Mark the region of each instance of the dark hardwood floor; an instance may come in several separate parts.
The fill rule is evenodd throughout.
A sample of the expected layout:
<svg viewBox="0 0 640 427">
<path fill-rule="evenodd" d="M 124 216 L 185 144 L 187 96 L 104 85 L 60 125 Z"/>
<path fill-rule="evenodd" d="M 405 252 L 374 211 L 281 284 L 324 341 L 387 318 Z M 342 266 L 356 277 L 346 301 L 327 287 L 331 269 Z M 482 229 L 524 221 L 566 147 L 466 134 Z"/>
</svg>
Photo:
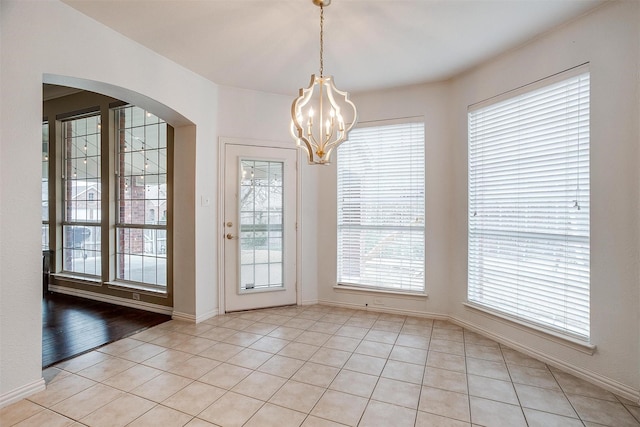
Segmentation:
<svg viewBox="0 0 640 427">
<path fill-rule="evenodd" d="M 171 316 L 111 304 L 62 294 L 48 292 L 44 296 L 42 302 L 43 347 L 42 362 L 43 368 L 87 352 L 106 344 L 126 337 L 155 325 L 171 320 Z"/>
</svg>

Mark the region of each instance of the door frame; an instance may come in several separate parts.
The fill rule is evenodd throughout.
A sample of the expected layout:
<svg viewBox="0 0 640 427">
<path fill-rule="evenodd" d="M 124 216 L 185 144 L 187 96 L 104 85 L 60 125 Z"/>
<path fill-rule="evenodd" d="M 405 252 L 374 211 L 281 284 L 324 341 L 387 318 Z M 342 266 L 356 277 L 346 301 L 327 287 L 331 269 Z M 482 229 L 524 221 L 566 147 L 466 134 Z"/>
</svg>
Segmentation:
<svg viewBox="0 0 640 427">
<path fill-rule="evenodd" d="M 229 137 L 219 137 L 218 152 L 218 203 L 217 245 L 218 255 L 217 259 L 218 271 L 218 314 L 226 314 L 225 299 L 225 215 L 225 198 L 226 180 L 225 169 L 226 149 L 228 145 L 237 145 L 253 147 L 259 147 L 296 150 L 296 204 L 295 211 L 296 249 L 295 253 L 296 261 L 295 283 L 296 301 L 297 306 L 302 305 L 301 284 L 301 251 L 302 240 L 301 236 L 302 224 L 301 211 L 302 189 L 302 177 L 300 165 L 302 157 L 299 149 L 291 142 Z"/>
</svg>

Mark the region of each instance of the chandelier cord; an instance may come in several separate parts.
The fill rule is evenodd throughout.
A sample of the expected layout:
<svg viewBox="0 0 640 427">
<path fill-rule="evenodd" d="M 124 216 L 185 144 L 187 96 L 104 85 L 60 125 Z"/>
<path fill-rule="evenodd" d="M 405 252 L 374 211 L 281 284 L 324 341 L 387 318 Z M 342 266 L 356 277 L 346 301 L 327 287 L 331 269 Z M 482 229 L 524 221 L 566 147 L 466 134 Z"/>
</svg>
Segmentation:
<svg viewBox="0 0 640 427">
<path fill-rule="evenodd" d="M 323 59 L 323 46 L 324 42 L 323 37 L 324 12 L 324 9 L 322 3 L 320 6 L 321 13 L 320 14 L 320 77 L 323 77 L 323 70 L 324 66 Z"/>
</svg>

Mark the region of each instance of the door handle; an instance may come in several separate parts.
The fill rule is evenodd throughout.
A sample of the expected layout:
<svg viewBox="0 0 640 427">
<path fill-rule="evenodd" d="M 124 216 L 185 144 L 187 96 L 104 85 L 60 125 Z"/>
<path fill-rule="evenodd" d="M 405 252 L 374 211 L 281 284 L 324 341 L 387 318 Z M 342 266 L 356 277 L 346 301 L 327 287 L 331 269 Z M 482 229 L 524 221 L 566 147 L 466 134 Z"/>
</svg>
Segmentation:
<svg viewBox="0 0 640 427">
<path fill-rule="evenodd" d="M 238 239 L 238 236 L 235 236 L 230 233 L 229 233 L 227 234 L 226 235 L 226 239 L 232 240 L 234 239 Z"/>
</svg>

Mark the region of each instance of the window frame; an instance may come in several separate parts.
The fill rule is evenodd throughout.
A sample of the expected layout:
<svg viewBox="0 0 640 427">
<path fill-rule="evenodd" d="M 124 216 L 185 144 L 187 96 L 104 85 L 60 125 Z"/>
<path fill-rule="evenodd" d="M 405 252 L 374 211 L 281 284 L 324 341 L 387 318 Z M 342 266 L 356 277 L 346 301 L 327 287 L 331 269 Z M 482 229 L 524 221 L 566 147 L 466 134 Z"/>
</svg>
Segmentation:
<svg viewBox="0 0 640 427">
<path fill-rule="evenodd" d="M 96 220 L 84 219 L 86 220 L 69 219 L 68 214 L 70 206 L 67 195 L 70 190 L 66 187 L 77 177 L 69 178 L 68 168 L 75 158 L 68 158 L 70 148 L 66 145 L 70 143 L 66 131 L 68 125 L 74 121 L 97 117 L 97 128 L 98 146 L 95 157 L 100 158 L 97 166 L 98 176 L 96 180 L 102 192 L 103 184 L 102 165 L 103 161 L 101 123 L 102 119 L 100 109 L 68 116 L 60 120 L 62 133 L 61 140 L 62 149 L 61 154 L 61 216 L 60 226 L 61 226 L 60 238 L 62 265 L 62 274 L 84 277 L 94 280 L 100 280 L 102 276 L 102 261 L 104 257 L 102 238 L 102 230 L 105 219 L 102 214 L 102 203 L 104 198 L 100 197 L 93 201 L 98 205 Z M 66 251 L 70 250 L 73 258 L 76 250 L 80 249 L 84 260 L 88 259 L 87 250 L 83 247 L 75 248 L 75 240 L 78 234 L 84 235 L 87 227 L 91 227 L 98 232 L 94 236 L 94 245 L 99 245 L 97 249 L 89 250 L 100 257 L 100 262 L 95 264 L 95 274 L 84 271 L 77 271 L 67 268 L 68 263 Z M 72 234 L 74 241 L 71 246 L 67 245 L 67 240 Z M 74 166 L 73 174 L 77 174 L 77 166 Z M 88 142 L 84 142 L 86 148 Z M 84 241 L 79 244 L 83 245 Z"/>
<path fill-rule="evenodd" d="M 589 229 L 590 217 L 589 219 L 590 202 L 589 169 L 590 171 L 589 148 L 589 117 L 590 97 L 589 93 L 590 91 L 589 68 L 587 63 L 582 65 L 535 82 L 517 89 L 487 100 L 480 103 L 469 106 L 468 115 L 469 122 L 468 137 L 469 162 L 468 173 L 468 219 L 468 247 L 467 254 L 468 258 L 467 281 L 467 300 L 466 305 L 492 314 L 498 317 L 510 320 L 546 334 L 579 344 L 579 345 L 591 349 L 595 348 L 589 343 L 590 337 L 590 316 L 589 312 L 590 308 L 590 269 L 589 265 L 590 261 L 590 248 L 589 237 L 590 233 Z M 478 292 L 482 293 L 483 289 L 488 294 L 493 288 L 498 289 L 502 286 L 520 286 L 516 284 L 525 279 L 516 278 L 514 283 L 501 285 L 496 281 L 495 276 L 491 279 L 487 279 L 495 282 L 490 285 L 486 285 L 480 282 L 484 279 L 486 272 L 483 272 L 484 269 L 495 271 L 506 267 L 493 266 L 484 264 L 478 264 L 478 260 L 482 258 L 485 251 L 489 254 L 494 253 L 498 249 L 489 249 L 491 242 L 488 240 L 483 242 L 484 249 L 479 249 L 475 239 L 479 238 L 474 235 L 482 232 L 482 228 L 475 229 L 480 220 L 476 218 L 486 214 L 486 219 L 482 219 L 486 224 L 491 223 L 494 229 L 499 222 L 504 223 L 511 220 L 507 218 L 503 218 L 498 221 L 497 213 L 491 213 L 487 206 L 484 212 L 478 211 L 478 206 L 482 209 L 481 199 L 476 199 L 479 191 L 484 191 L 487 197 L 494 197 L 493 204 L 506 202 L 495 202 L 495 193 L 488 193 L 495 190 L 496 183 L 487 184 L 481 182 L 477 188 L 475 182 L 481 178 L 478 178 L 474 169 L 474 163 L 480 161 L 474 157 L 472 145 L 475 143 L 474 140 L 482 137 L 490 138 L 490 136 L 476 135 L 472 135 L 472 114 L 476 114 L 486 109 L 492 108 L 496 109 L 501 107 L 501 104 L 506 105 L 510 102 L 515 104 L 520 99 L 524 99 L 524 97 L 542 96 L 541 94 L 552 89 L 555 85 L 564 84 L 573 79 L 586 79 L 587 83 L 586 95 L 587 99 L 587 107 L 586 112 L 579 113 L 575 123 L 580 123 L 580 130 L 584 127 L 585 116 L 586 118 L 586 125 L 587 131 L 586 140 L 581 135 L 583 131 L 577 130 L 578 136 L 570 136 L 568 132 L 562 140 L 562 137 L 555 138 L 558 142 L 549 142 L 549 146 L 557 147 L 558 152 L 561 153 L 563 148 L 565 150 L 563 163 L 559 163 L 567 170 L 566 174 L 574 173 L 577 178 L 577 186 L 576 193 L 572 195 L 574 200 L 569 200 L 569 191 L 564 189 L 566 199 L 561 199 L 565 202 L 555 202 L 556 204 L 560 203 L 563 207 L 565 204 L 570 205 L 575 202 L 574 208 L 579 212 L 582 206 L 583 212 L 565 214 L 567 219 L 564 226 L 564 234 L 558 234 L 548 230 L 549 236 L 553 236 L 557 235 L 564 238 L 567 242 L 574 237 L 569 237 L 573 231 L 567 231 L 569 228 L 573 230 L 578 229 L 580 233 L 586 233 L 586 239 L 587 257 L 586 266 L 585 268 L 583 259 L 567 257 L 567 253 L 571 253 L 571 250 L 565 250 L 563 260 L 570 266 L 579 264 L 571 264 L 573 261 L 579 263 L 581 271 L 586 268 L 587 272 L 586 297 L 581 297 L 576 301 L 579 301 L 579 310 L 584 312 L 586 308 L 586 316 L 582 315 L 583 322 L 586 317 L 586 327 L 568 326 L 571 320 L 565 320 L 564 327 L 552 324 L 548 321 L 541 320 L 542 317 L 539 312 L 536 316 L 526 314 L 526 310 L 532 310 L 531 307 L 535 307 L 533 302 L 524 303 L 524 299 L 520 299 L 516 296 L 520 293 L 510 292 L 499 298 L 496 293 L 492 298 L 494 298 L 494 302 L 489 302 L 489 300 L 481 301 L 478 296 Z M 552 237 L 543 237 L 543 235 L 536 237 L 529 232 L 526 235 L 522 233 L 528 230 L 532 230 L 532 220 L 530 219 L 521 227 L 525 227 L 523 231 L 513 232 L 503 231 L 505 236 L 511 236 L 510 239 L 514 241 L 521 241 L 519 239 L 526 243 L 517 244 L 517 255 L 512 255 L 517 257 L 524 256 L 523 263 L 530 263 L 533 258 L 531 253 L 525 256 L 525 247 L 528 247 L 538 241 L 542 242 Z M 500 299 L 507 301 L 521 301 L 523 308 L 526 304 L 527 308 L 522 310 L 514 311 L 514 309 L 509 309 L 504 306 L 502 308 L 495 306 L 500 304 Z M 553 208 L 553 202 L 547 202 L 549 209 L 554 209 L 553 211 L 549 210 L 544 211 L 538 215 L 547 218 L 556 218 L 554 221 L 558 222 L 557 218 L 564 218 L 558 214 L 558 208 Z M 548 191 L 562 191 L 555 189 L 559 187 L 550 187 L 556 181 L 549 177 L 540 184 L 535 184 L 548 187 Z M 519 190 L 508 190 L 507 188 L 508 193 L 502 193 L 501 200 L 507 197 L 511 194 L 517 194 L 520 200 L 530 200 L 521 198 L 526 196 L 526 192 L 518 193 Z M 564 291 L 571 296 L 573 287 L 572 281 L 577 279 L 567 279 L 565 276 L 565 284 L 559 286 L 564 286 Z M 515 174 L 514 172 L 510 172 L 509 175 L 502 175 L 499 182 L 504 186 L 513 181 L 504 181 Z M 518 162 L 525 161 L 532 158 L 532 154 L 522 155 L 518 152 Z M 534 290 L 527 294 L 530 298 L 539 295 L 543 295 L 545 291 L 539 290 Z M 544 253 L 538 256 L 551 257 L 552 250 L 550 245 L 547 245 Z M 578 92 L 582 98 L 584 92 L 583 83 L 578 82 Z M 538 287 L 536 284 L 524 284 L 521 292 L 525 291 L 528 287 L 532 289 Z M 569 312 L 573 313 L 574 308 L 564 308 L 565 316 L 569 316 Z M 492 173 L 497 174 L 500 166 L 496 166 L 492 163 Z M 575 105 L 583 106 L 583 101 L 581 97 L 579 101 L 573 101 Z M 550 295 L 549 291 L 553 289 L 553 285 L 547 283 L 547 291 L 547 295 Z M 482 166 L 488 159 L 483 156 L 480 168 L 486 166 Z M 543 170 L 549 167 L 545 162 L 544 166 L 537 166 Z M 495 126 L 505 126 L 502 122 L 495 122 Z M 515 205 L 511 210 L 515 212 L 523 208 L 517 208 Z M 559 277 L 562 273 L 547 273 L 554 274 L 554 278 Z M 555 127 L 548 125 L 550 129 L 557 130 L 560 126 Z M 512 167 L 513 163 L 509 163 L 504 160 L 504 164 Z M 526 177 L 530 175 L 521 175 L 520 169 L 516 175 Z M 507 255 L 503 255 L 504 260 L 503 264 L 507 265 L 506 258 Z M 582 226 L 576 226 L 576 221 L 582 222 Z M 547 308 L 551 307 L 551 302 L 543 306 Z M 501 144 L 507 143 L 506 141 L 512 141 L 505 138 Z M 545 148 L 545 153 L 552 151 L 545 146 Z M 584 284 L 580 284 L 582 287 L 580 292 L 584 292 Z M 539 174 L 543 174 L 536 167 L 535 171 Z M 512 138 L 519 141 L 525 137 Z M 571 149 L 578 154 L 569 154 Z M 550 117 L 557 118 L 561 113 Z M 524 147 L 526 146 L 521 142 L 516 142 Z M 581 245 L 585 245 L 584 240 L 581 236 L 582 241 Z M 527 162 L 520 167 L 526 168 Z M 565 211 L 569 212 L 571 208 L 567 207 Z M 562 159 L 562 155 L 557 155 L 557 158 Z M 586 180 L 579 177 L 586 175 Z M 503 273 L 494 273 L 488 274 L 499 275 Z M 494 127 L 492 132 L 497 132 L 496 128 Z M 492 203 L 490 198 L 486 203 Z M 570 148 L 573 147 L 574 139 L 575 141 L 575 148 Z M 573 249 L 577 251 L 582 250 L 582 246 L 580 249 Z M 538 154 L 539 158 L 541 159 L 542 154 Z M 500 169 L 504 174 L 506 170 Z M 486 122 L 482 126 L 488 126 Z M 571 166 L 572 162 L 577 166 Z M 586 227 L 584 224 L 586 215 Z M 578 217 L 582 219 L 570 219 Z M 547 219 L 544 223 L 550 223 Z M 549 302 L 553 299 L 549 297 Z M 553 214 L 555 217 L 548 216 Z M 539 107 L 543 109 L 548 107 Z M 517 128 L 508 128 L 515 130 Z M 539 280 L 536 277 L 534 281 Z M 552 154 L 544 154 L 550 156 Z M 483 178 L 488 180 L 491 178 Z M 502 113 L 507 115 L 507 112 Z M 539 138 L 544 138 L 540 135 Z M 505 223 L 510 225 L 510 222 Z M 552 230 L 557 232 L 557 229 Z M 559 256 L 555 255 L 556 259 Z M 586 144 L 586 151 L 584 148 Z M 538 175 L 544 177 L 545 175 Z M 493 187 L 486 187 L 490 185 Z M 584 256 L 576 255 L 579 257 Z M 567 114 L 565 110 L 564 114 Z"/>
<path fill-rule="evenodd" d="M 153 125 L 164 125 L 164 144 L 163 148 L 152 149 L 157 151 L 164 150 L 165 154 L 164 174 L 154 174 L 164 176 L 165 186 L 164 211 L 170 211 L 171 200 L 171 181 L 170 160 L 172 153 L 171 143 L 172 139 L 170 135 L 172 128 L 166 121 L 141 108 L 131 104 L 126 104 L 112 109 L 114 118 L 113 124 L 115 167 L 115 195 L 116 213 L 114 219 L 114 227 L 115 257 L 114 265 L 115 275 L 110 285 L 120 287 L 139 289 L 153 293 L 166 294 L 170 286 L 171 278 L 171 253 L 169 249 L 171 242 L 170 223 L 169 218 L 160 217 L 161 205 L 153 209 L 158 219 L 156 224 L 147 223 L 146 210 L 146 202 L 150 200 L 162 200 L 160 199 L 123 199 L 127 200 L 144 200 L 145 213 L 142 222 L 122 222 L 120 214 L 125 207 L 122 203 L 121 191 L 132 191 L 127 181 L 133 179 L 134 175 L 121 175 L 125 168 L 125 158 L 128 153 L 139 153 L 146 158 L 142 176 L 147 177 L 146 169 L 149 158 L 144 141 L 141 150 L 129 151 L 126 143 L 121 149 L 121 144 L 127 140 L 120 141 L 121 122 L 117 115 L 126 109 L 140 109 L 145 118 L 145 124 L 134 127 L 143 128 Z M 143 246 L 148 231 L 155 235 L 164 231 L 164 248 L 156 258 L 156 267 L 158 258 L 164 258 L 165 268 L 165 285 L 154 283 L 128 279 L 120 276 L 121 267 L 124 275 L 124 268 L 121 264 L 131 253 L 120 252 L 120 240 L 125 234 L 139 231 L 143 240 Z M 151 124 L 146 124 L 146 118 L 155 117 L 155 122 Z M 144 254 L 144 247 L 141 257 L 150 258 Z M 158 268 L 154 277 L 158 277 Z M 121 130 L 134 129 L 126 127 Z"/>
<path fill-rule="evenodd" d="M 46 189 L 42 186 L 42 202 L 41 209 L 43 210 L 42 221 L 42 251 L 50 251 L 50 204 L 50 187 L 51 183 L 50 158 L 51 147 L 50 138 L 50 125 L 48 119 L 44 118 L 42 125 L 42 183 L 44 184 L 46 178 Z M 45 170 L 45 163 L 46 165 L 46 173 Z M 46 151 L 44 148 L 46 144 Z M 46 209 L 46 216 L 44 213 Z"/>
<path fill-rule="evenodd" d="M 362 122 L 350 132 L 350 138 L 337 149 L 336 183 L 337 213 L 336 234 L 337 238 L 336 257 L 336 289 L 343 290 L 373 291 L 408 296 L 426 296 L 426 279 L 425 275 L 426 265 L 426 226 L 425 222 L 426 210 L 426 184 L 425 169 L 426 165 L 425 128 L 425 122 L 424 117 L 409 117 L 407 118 Z M 414 260 L 410 268 L 413 268 L 416 259 L 420 260 L 419 272 L 420 278 L 418 287 L 411 281 L 397 285 L 385 283 L 369 281 L 360 276 L 358 281 L 354 280 L 343 273 L 341 269 L 342 262 L 341 258 L 341 233 L 350 230 L 345 219 L 341 222 L 341 209 L 344 203 L 341 199 L 341 179 L 342 175 L 341 166 L 344 162 L 346 150 L 352 150 L 360 137 L 354 138 L 360 132 L 365 133 L 369 131 L 377 134 L 389 132 L 394 136 L 387 135 L 386 143 L 393 142 L 404 131 L 398 130 L 398 126 L 406 126 L 405 132 L 418 132 L 413 143 L 419 148 L 420 152 L 406 154 L 407 158 L 413 158 L 412 166 L 404 169 L 409 173 L 404 178 L 409 179 L 411 183 L 420 187 L 418 205 L 421 209 L 418 213 L 418 224 L 407 225 L 400 221 L 390 226 L 359 223 L 356 228 L 365 232 L 382 232 L 390 227 L 403 232 L 418 232 L 420 240 L 418 244 L 420 256 L 405 258 Z M 414 197 L 410 196 L 410 212 L 409 216 L 413 217 L 415 204 Z M 378 214 L 377 221 L 385 221 L 383 212 Z M 377 173 L 377 178 L 388 179 L 388 177 Z M 355 256 L 361 266 L 362 255 Z M 371 164 L 375 163 L 378 159 L 374 158 Z M 372 169 L 381 170 L 373 165 Z M 413 166 L 417 160 L 418 166 Z M 398 173 L 394 168 L 393 174 Z M 381 140 L 385 138 L 378 136 Z"/>
</svg>

